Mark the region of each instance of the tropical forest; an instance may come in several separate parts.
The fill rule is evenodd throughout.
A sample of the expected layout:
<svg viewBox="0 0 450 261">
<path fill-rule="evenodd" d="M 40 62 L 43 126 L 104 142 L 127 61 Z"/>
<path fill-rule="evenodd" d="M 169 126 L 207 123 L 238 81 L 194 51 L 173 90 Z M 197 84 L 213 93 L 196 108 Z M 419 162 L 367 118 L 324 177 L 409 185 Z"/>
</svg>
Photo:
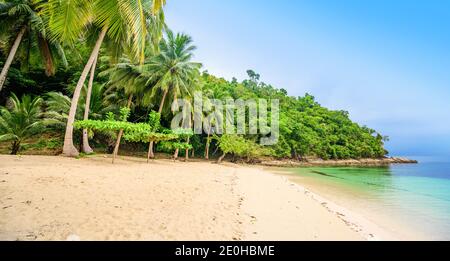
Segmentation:
<svg viewBox="0 0 450 261">
<path fill-rule="evenodd" d="M 111 155 L 113 162 L 119 155 L 154 158 L 225 160 L 251 162 L 266 158 L 301 161 L 310 157 L 322 159 L 348 159 L 381 158 L 389 154 L 384 148 L 387 137 L 370 128 L 352 121 L 348 112 L 326 109 L 310 94 L 294 98 L 281 86 L 274 86 L 261 80 L 262 76 L 250 68 L 245 80 L 226 79 L 213 75 L 196 58 L 196 44 L 189 34 L 172 31 L 164 16 L 165 0 L 1 0 L 0 8 L 0 154 L 59 155 L 77 157 L 92 154 Z M 191 100 L 195 92 L 201 92 L 204 98 L 223 100 L 254 99 L 279 100 L 279 138 L 276 144 L 264 146 L 258 142 L 262 135 L 240 134 L 224 134 L 209 132 L 198 134 L 187 128 L 170 129 L 173 116 L 172 103 L 180 98 Z"/>
</svg>

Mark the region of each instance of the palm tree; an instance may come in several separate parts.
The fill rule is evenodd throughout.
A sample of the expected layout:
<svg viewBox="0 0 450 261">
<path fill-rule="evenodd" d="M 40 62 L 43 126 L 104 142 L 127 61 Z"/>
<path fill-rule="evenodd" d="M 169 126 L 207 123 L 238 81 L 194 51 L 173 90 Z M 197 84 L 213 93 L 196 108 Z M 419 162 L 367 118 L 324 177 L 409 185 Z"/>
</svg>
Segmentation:
<svg viewBox="0 0 450 261">
<path fill-rule="evenodd" d="M 82 91 L 80 101 L 81 105 L 77 107 L 77 110 L 75 118 L 77 120 L 85 120 L 86 104 L 89 104 L 89 114 L 91 119 L 100 120 L 110 111 L 118 111 L 119 108 L 116 100 L 111 98 L 108 94 L 108 89 L 105 84 L 98 84 L 94 83 L 90 88 L 90 95 L 88 95 L 89 87 L 84 87 Z M 57 125 L 65 130 L 71 103 L 71 99 L 67 96 L 58 92 L 51 92 L 46 94 L 46 105 L 49 111 L 47 114 L 52 116 L 52 118 L 58 121 Z M 82 150 L 85 145 L 84 140 L 84 129 L 80 147 Z M 89 99 L 89 103 L 85 100 Z"/>
<path fill-rule="evenodd" d="M 97 58 L 96 58 L 92 66 L 90 73 L 90 77 L 88 83 L 88 88 L 86 94 L 84 114 L 83 120 L 87 120 L 89 119 L 89 115 L 91 98 L 92 89 L 95 73 L 96 66 L 97 62 Z M 87 129 L 83 129 L 82 140 L 82 144 L 83 142 L 82 148 L 83 152 L 88 154 L 93 153 L 93 149 L 90 147 L 89 142 L 88 135 L 88 131 Z"/>
<path fill-rule="evenodd" d="M 161 41 L 160 48 L 160 54 L 155 56 L 148 64 L 144 64 L 142 75 L 146 80 L 146 84 L 152 88 L 149 92 L 145 92 L 151 99 L 161 96 L 158 113 L 162 114 L 165 106 L 168 95 L 174 99 L 180 96 L 190 96 L 194 85 L 194 81 L 198 75 L 198 71 L 201 67 L 201 63 L 196 63 L 191 61 L 193 57 L 193 52 L 196 48 L 192 43 L 192 38 L 187 35 L 179 33 L 175 35 L 172 31 L 167 30 L 166 37 Z M 150 155 L 153 159 L 153 142 L 150 142 Z"/>
<path fill-rule="evenodd" d="M 60 56 L 64 65 L 67 66 L 67 62 L 65 58 L 64 53 L 60 45 L 55 42 L 49 40 L 47 36 L 47 28 L 44 20 L 37 10 L 37 6 L 34 1 L 28 0 L 9 0 L 5 1 L 0 1 L 0 33 L 9 38 L 10 46 L 7 58 L 0 74 L 0 92 L 6 80 L 9 69 L 18 50 L 22 42 L 26 40 L 26 44 L 22 44 L 24 56 L 23 59 L 28 64 L 31 51 L 38 49 L 40 52 L 43 60 L 46 76 L 54 75 L 56 66 L 54 61 L 56 54 Z"/>
<path fill-rule="evenodd" d="M 215 118 L 212 119 L 208 119 L 208 125 L 206 141 L 205 146 L 205 151 L 204 156 L 206 160 L 209 160 L 209 150 L 211 142 L 213 138 L 214 137 L 210 135 L 213 134 L 212 131 L 213 126 L 216 124 L 215 119 Z M 210 101 L 209 99 L 205 99 L 203 102 L 203 103 L 206 108 L 212 106 Z M 206 116 L 203 112 L 202 117 L 203 117 L 207 118 L 207 114 Z"/>
<path fill-rule="evenodd" d="M 118 111 L 118 107 L 115 100 L 111 99 L 108 95 L 108 89 L 105 84 L 95 84 L 92 85 L 90 100 L 90 118 L 96 120 L 102 119 L 109 111 Z M 60 126 L 65 129 L 71 104 L 71 98 L 59 92 L 50 92 L 45 95 L 46 100 L 45 103 L 48 111 L 46 115 L 51 115 L 53 119 L 57 120 Z M 80 106 L 77 107 L 76 120 L 84 120 L 85 102 L 87 96 L 88 88 L 85 86 L 82 91 L 80 101 Z"/>
<path fill-rule="evenodd" d="M 107 84 L 110 88 L 108 92 L 117 94 L 118 93 L 123 93 L 128 98 L 126 103 L 126 107 L 130 109 L 133 104 L 133 96 L 138 98 L 141 96 L 142 86 L 142 80 L 140 80 L 140 72 L 141 66 L 132 61 L 129 57 L 129 55 L 124 55 L 119 60 L 117 64 L 111 67 L 100 73 L 100 75 L 109 77 Z M 121 141 L 123 134 L 123 130 L 119 130 L 115 144 L 113 152 L 113 158 L 112 162 L 114 163 L 116 157 L 117 157 Z M 105 60 L 111 58 L 107 57 L 101 57 Z"/>
<path fill-rule="evenodd" d="M 0 141 L 12 141 L 11 154 L 15 155 L 19 152 L 21 144 L 23 140 L 41 132 L 45 129 L 46 124 L 50 123 L 41 109 L 43 102 L 42 98 L 38 97 L 32 98 L 25 94 L 20 100 L 13 92 L 10 99 L 10 104 L 9 108 L 4 107 L 0 107 Z"/>
<path fill-rule="evenodd" d="M 146 41 L 152 43 L 147 51 L 153 53 L 159 42 L 163 27 L 165 28 L 163 12 L 159 12 L 156 16 L 144 9 L 148 32 Z M 119 45 L 114 41 L 108 40 L 110 41 L 106 41 L 107 48 L 110 54 L 109 61 L 114 63 L 121 62 L 122 64 L 117 67 L 120 75 L 120 69 L 124 63 L 126 68 L 132 66 L 130 59 L 126 58 L 127 57 L 131 57 L 131 59 L 136 60 L 136 57 L 133 57 L 133 46 L 130 47 L 128 43 Z M 88 87 L 88 92 L 85 107 L 84 120 L 89 119 L 89 101 L 90 91 L 94 78 L 97 61 L 97 57 L 91 69 Z M 83 129 L 83 145 L 82 149 L 84 153 L 92 153 L 93 151 L 89 144 L 87 129 Z M 118 153 L 120 142 L 123 134 L 123 130 L 121 130 L 118 135 L 113 155 L 113 162 Z M 126 107 L 130 108 L 132 103 L 134 90 L 126 90 L 126 93 L 129 93 Z M 140 59 L 139 64 L 142 64 L 144 56 L 142 55 L 138 58 Z M 124 54 L 126 62 L 120 61 L 120 60 Z M 121 78 L 119 82 L 123 84 L 124 79 Z M 124 84 L 127 86 L 134 86 L 129 84 Z M 124 78 L 130 79 L 129 76 Z M 147 50 L 141 49 L 145 52 Z M 114 65 L 112 68 L 115 69 Z"/>
<path fill-rule="evenodd" d="M 152 10 L 152 14 L 156 17 L 163 18 L 160 11 L 166 0 L 137 0 L 133 1 L 127 0 L 79 0 L 71 1 L 49 0 L 41 4 L 43 12 L 49 16 L 49 26 L 55 38 L 66 43 L 72 43 L 79 38 L 80 34 L 87 24 L 94 24 L 101 28 L 97 41 L 85 66 L 75 89 L 71 104 L 66 128 L 63 151 L 63 155 L 70 156 L 75 156 L 79 154 L 73 143 L 73 124 L 82 87 L 92 66 L 98 55 L 105 36 L 107 36 L 118 44 L 124 43 L 128 43 L 132 46 L 136 57 L 139 57 L 140 61 L 144 61 L 145 47 L 148 36 L 148 20 L 146 16 L 148 13 L 144 10 Z M 128 39 L 128 35 L 131 35 L 131 39 Z"/>
</svg>

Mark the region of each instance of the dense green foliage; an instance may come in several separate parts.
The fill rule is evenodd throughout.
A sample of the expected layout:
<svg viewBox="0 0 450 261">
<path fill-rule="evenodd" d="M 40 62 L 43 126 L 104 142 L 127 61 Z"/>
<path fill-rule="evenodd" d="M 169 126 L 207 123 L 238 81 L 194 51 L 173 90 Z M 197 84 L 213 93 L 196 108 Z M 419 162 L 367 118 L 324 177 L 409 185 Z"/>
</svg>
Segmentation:
<svg viewBox="0 0 450 261">
<path fill-rule="evenodd" d="M 193 136 L 193 131 L 189 129 L 175 129 L 177 130 L 170 131 L 168 131 L 177 137 L 171 141 L 162 141 L 158 146 L 161 151 L 168 153 L 174 153 L 174 158 L 177 158 L 178 156 L 179 151 L 185 151 L 185 153 L 190 150 L 193 149 L 193 145 L 189 143 L 190 138 Z"/>
<path fill-rule="evenodd" d="M 108 134 L 117 132 L 121 130 L 125 133 L 123 136 L 126 141 L 147 143 L 151 142 L 166 141 L 178 139 L 185 136 L 181 133 L 175 132 L 169 132 L 159 133 L 160 114 L 155 112 L 150 113 L 148 123 L 132 123 L 127 121 L 130 111 L 127 107 L 120 110 L 121 114 L 118 120 L 114 120 L 115 117 L 113 113 L 108 113 L 106 120 L 84 120 L 75 122 L 74 127 L 78 129 L 86 129 L 100 132 Z"/>
<path fill-rule="evenodd" d="M 247 79 L 240 82 L 234 78 L 230 81 L 216 77 L 206 72 L 200 73 L 201 64 L 192 60 L 196 48 L 188 35 L 173 33 L 164 26 L 163 12 L 155 13 L 166 2 L 162 0 L 148 1 L 100 0 L 88 1 L 50 1 L 0 0 L 0 22 L 5 29 L 0 33 L 0 67 L 4 66 L 19 29 L 26 28 L 25 35 L 8 72 L 8 76 L 0 95 L 0 104 L 9 106 L 1 108 L 0 129 L 0 139 L 13 141 L 13 148 L 16 153 L 23 139 L 48 130 L 63 134 L 68 122 L 74 93 L 81 93 L 74 114 L 75 140 L 81 141 L 81 129 L 89 130 L 89 137 L 96 140 L 96 145 L 105 144 L 110 153 L 113 146 L 118 150 L 120 143 L 149 144 L 149 156 L 153 151 L 153 143 L 156 143 L 155 151 L 189 153 L 216 157 L 230 155 L 250 161 L 266 156 L 302 160 L 310 156 L 326 159 L 376 158 L 385 156 L 384 142 L 388 139 L 375 131 L 350 120 L 348 112 L 330 110 L 323 107 L 309 93 L 302 97 L 290 97 L 285 89 L 279 89 L 260 81 L 260 75 L 249 69 Z M 173 116 L 169 109 L 171 102 L 178 98 L 193 100 L 193 91 L 201 90 L 207 105 L 207 99 L 278 99 L 280 103 L 280 136 L 277 145 L 261 146 L 258 142 L 262 135 L 218 135 L 211 132 L 195 136 L 191 130 L 168 130 Z M 86 106 L 87 86 L 78 80 L 86 69 L 85 64 L 92 55 L 92 47 L 101 30 L 108 32 L 98 55 L 97 69 L 92 71 L 93 83 L 89 109 L 89 120 L 82 120 Z M 53 121 L 51 128 L 44 128 L 44 123 L 50 117 Z M 26 94 L 21 101 L 11 93 Z M 69 16 L 62 16 L 64 9 Z"/>
<path fill-rule="evenodd" d="M 277 145 L 271 147 L 273 157 L 291 157 L 301 159 L 308 156 L 318 157 L 326 159 L 371 158 L 382 157 L 387 154 L 383 146 L 386 137 L 369 128 L 360 126 L 350 120 L 348 112 L 342 111 L 333 111 L 323 107 L 311 95 L 307 94 L 303 97 L 290 97 L 284 89 L 277 89 L 259 80 L 259 75 L 250 70 L 248 70 L 249 79 L 240 83 L 235 80 L 229 81 L 204 73 L 202 77 L 203 92 L 210 92 L 215 97 L 222 99 L 228 98 L 239 99 L 255 99 L 259 98 L 280 100 L 280 139 Z M 241 154 L 239 150 L 235 148 L 234 153 Z"/>
<path fill-rule="evenodd" d="M 223 153 L 222 158 L 231 153 L 239 157 L 245 157 L 249 161 L 256 158 L 267 155 L 271 155 L 271 151 L 257 144 L 252 140 L 246 139 L 242 136 L 238 135 L 229 135 L 225 134 L 218 138 L 219 143 L 219 147 Z"/>
<path fill-rule="evenodd" d="M 31 136 L 42 132 L 48 124 L 52 123 L 51 119 L 47 118 L 41 108 L 43 101 L 42 99 L 38 97 L 32 98 L 26 94 L 20 99 L 14 94 L 12 94 L 8 108 L 6 107 L 0 107 L 0 141 L 11 141 L 11 154 L 17 154 L 20 150 L 22 141 Z"/>
</svg>

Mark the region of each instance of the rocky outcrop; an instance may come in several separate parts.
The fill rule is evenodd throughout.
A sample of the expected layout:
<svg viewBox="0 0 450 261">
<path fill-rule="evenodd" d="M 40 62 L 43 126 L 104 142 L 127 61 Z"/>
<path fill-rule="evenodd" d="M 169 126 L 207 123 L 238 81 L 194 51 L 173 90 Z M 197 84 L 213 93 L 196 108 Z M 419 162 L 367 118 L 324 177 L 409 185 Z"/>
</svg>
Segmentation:
<svg viewBox="0 0 450 261">
<path fill-rule="evenodd" d="M 417 164 L 418 161 L 405 158 L 397 157 L 385 157 L 387 158 L 371 159 L 358 159 L 336 160 L 328 160 L 316 159 L 308 158 L 303 161 L 287 160 L 268 160 L 258 163 L 259 165 L 275 167 L 299 167 L 322 166 L 383 166 L 393 164 Z"/>
</svg>

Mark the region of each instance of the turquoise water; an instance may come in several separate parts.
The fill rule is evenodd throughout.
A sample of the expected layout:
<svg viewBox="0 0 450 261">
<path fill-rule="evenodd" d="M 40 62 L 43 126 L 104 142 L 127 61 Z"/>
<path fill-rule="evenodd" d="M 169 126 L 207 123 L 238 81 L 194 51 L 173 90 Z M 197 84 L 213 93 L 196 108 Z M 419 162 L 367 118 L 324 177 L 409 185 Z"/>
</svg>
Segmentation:
<svg viewBox="0 0 450 261">
<path fill-rule="evenodd" d="M 446 162 L 425 160 L 418 164 L 410 165 L 394 165 L 386 167 L 334 167 L 300 168 L 293 170 L 293 181 L 298 180 L 299 183 L 328 197 L 332 200 L 338 199 L 336 203 L 356 208 L 364 211 L 365 216 L 369 215 L 374 222 L 395 233 L 401 233 L 398 228 L 398 224 L 421 235 L 419 239 L 438 240 L 450 240 L 450 162 Z M 397 222 L 383 222 L 388 219 L 396 221 Z"/>
</svg>

